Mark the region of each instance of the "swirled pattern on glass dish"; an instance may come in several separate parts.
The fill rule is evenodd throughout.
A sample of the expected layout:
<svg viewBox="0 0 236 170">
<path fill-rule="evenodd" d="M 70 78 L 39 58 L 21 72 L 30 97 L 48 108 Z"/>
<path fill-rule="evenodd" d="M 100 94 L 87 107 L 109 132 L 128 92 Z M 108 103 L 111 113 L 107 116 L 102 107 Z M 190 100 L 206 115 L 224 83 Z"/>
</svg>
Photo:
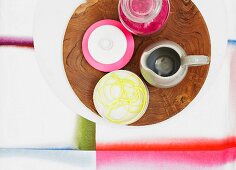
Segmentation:
<svg viewBox="0 0 236 170">
<path fill-rule="evenodd" d="M 116 71 L 108 74 L 101 79 L 96 86 L 94 92 L 94 103 L 97 110 L 99 114 L 104 117 L 111 122 L 119 124 L 130 124 L 140 119 L 145 112 L 148 106 L 149 96 L 147 88 L 139 77 L 133 73 L 128 71 L 120 70 L 121 71 Z"/>
</svg>

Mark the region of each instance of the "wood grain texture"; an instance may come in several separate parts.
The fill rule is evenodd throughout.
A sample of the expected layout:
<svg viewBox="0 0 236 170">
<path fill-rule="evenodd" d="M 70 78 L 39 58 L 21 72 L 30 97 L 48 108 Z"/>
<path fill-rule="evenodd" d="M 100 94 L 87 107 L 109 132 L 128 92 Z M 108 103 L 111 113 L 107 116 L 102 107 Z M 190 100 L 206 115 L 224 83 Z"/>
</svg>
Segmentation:
<svg viewBox="0 0 236 170">
<path fill-rule="evenodd" d="M 88 0 L 87 2 L 77 8 L 70 20 L 65 34 L 63 48 L 63 58 L 65 70 L 69 81 L 75 93 L 84 104 L 96 114 L 97 114 L 93 102 L 93 91 L 96 84 L 105 74 L 91 67 L 84 58 L 82 51 L 82 39 L 85 32 L 93 23 L 103 19 L 111 19 L 118 20 L 118 12 L 117 10 L 118 0 Z M 135 42 L 135 52 L 133 57 L 129 64 L 124 69 L 134 72 L 141 77 L 139 66 L 140 57 L 146 47 L 155 42 L 166 39 L 176 42 L 182 46 L 186 50 L 187 54 L 201 54 L 211 56 L 211 49 L 210 38 L 206 24 L 200 12 L 191 0 L 170 0 L 171 12 L 167 23 L 163 29 L 157 34 L 146 37 L 140 37 L 134 36 Z M 150 92 L 150 103 L 147 111 L 141 119 L 132 125 L 134 126 L 138 126 L 154 124 L 165 120 L 175 115 L 184 109 L 196 97 L 203 85 L 208 74 L 209 66 L 203 66 L 199 67 L 194 67 L 190 68 L 186 77 L 178 86 L 167 89 L 160 89 L 147 85 Z"/>
</svg>

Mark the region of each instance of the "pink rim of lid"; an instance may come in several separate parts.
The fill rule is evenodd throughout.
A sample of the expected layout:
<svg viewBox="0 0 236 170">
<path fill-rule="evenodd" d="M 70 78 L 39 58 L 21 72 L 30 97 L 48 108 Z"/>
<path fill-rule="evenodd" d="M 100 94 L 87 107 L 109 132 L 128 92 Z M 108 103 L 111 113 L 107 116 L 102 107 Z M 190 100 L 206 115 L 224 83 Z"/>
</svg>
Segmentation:
<svg viewBox="0 0 236 170">
<path fill-rule="evenodd" d="M 132 34 L 127 30 L 125 28 L 120 22 L 114 20 L 110 20 L 109 19 L 105 20 L 102 20 L 95 23 L 91 26 L 88 29 L 84 35 L 82 43 L 82 48 L 84 56 L 88 63 L 94 68 L 103 72 L 110 72 L 121 69 L 122 68 L 127 65 L 130 60 L 131 60 L 134 50 L 134 40 Z M 91 55 L 88 48 L 88 43 L 90 35 L 92 34 L 94 30 L 101 26 L 105 26 L 103 25 L 111 25 L 116 27 L 120 29 L 124 34 L 126 38 L 127 42 L 127 48 L 125 53 L 123 57 L 118 61 L 112 64 L 103 64 L 99 62 L 96 61 Z"/>
</svg>

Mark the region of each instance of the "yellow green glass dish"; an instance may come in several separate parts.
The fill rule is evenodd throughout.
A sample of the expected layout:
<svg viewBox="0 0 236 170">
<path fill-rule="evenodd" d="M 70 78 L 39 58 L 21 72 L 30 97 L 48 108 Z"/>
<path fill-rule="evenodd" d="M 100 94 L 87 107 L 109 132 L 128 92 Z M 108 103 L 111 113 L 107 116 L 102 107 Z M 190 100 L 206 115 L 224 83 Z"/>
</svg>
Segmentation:
<svg viewBox="0 0 236 170">
<path fill-rule="evenodd" d="M 146 86 L 138 76 L 131 72 L 123 70 L 120 70 L 109 73 L 102 78 L 97 84 L 94 90 L 93 98 L 94 104 L 98 113 L 103 117 L 109 121 L 118 124 L 123 124 L 125 125 L 133 123 L 140 119 L 145 113 L 147 109 L 149 101 L 149 94 L 148 90 Z"/>
</svg>

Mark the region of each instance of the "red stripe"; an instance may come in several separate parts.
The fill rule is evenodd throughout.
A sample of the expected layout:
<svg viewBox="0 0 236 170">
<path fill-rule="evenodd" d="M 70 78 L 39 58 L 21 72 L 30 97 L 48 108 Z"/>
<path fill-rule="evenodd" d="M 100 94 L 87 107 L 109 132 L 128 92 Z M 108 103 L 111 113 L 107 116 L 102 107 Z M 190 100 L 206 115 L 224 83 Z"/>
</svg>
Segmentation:
<svg viewBox="0 0 236 170">
<path fill-rule="evenodd" d="M 236 146 L 236 138 L 234 137 L 229 137 L 231 138 L 223 139 L 194 139 L 179 140 L 177 139 L 175 140 L 173 139 L 169 141 L 164 142 L 146 143 L 126 143 L 106 144 L 98 143 L 96 149 L 99 151 L 211 151 L 222 150 L 230 148 L 235 148 Z"/>
</svg>

